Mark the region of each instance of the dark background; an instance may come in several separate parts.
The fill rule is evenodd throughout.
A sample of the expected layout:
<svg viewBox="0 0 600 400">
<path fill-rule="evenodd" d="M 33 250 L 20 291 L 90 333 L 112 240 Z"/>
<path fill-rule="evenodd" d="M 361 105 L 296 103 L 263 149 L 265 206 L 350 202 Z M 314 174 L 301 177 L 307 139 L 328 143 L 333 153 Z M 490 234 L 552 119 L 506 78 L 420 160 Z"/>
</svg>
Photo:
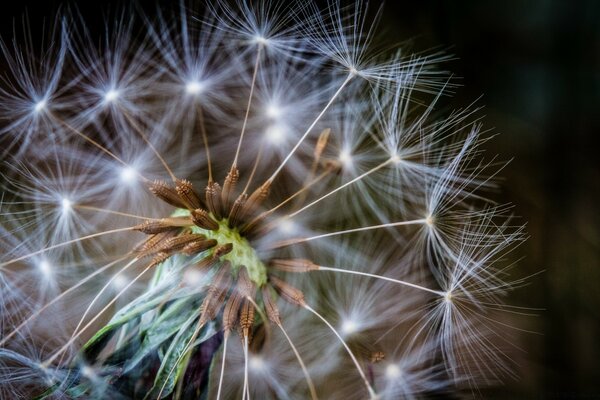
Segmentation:
<svg viewBox="0 0 600 400">
<path fill-rule="evenodd" d="M 515 203 L 515 213 L 528 223 L 529 240 L 517 250 L 522 258 L 515 273 L 520 277 L 542 272 L 529 280 L 530 284 L 514 293 L 509 301 L 513 304 L 543 309 L 537 316 L 524 319 L 521 327 L 539 334 L 521 334 L 523 351 L 515 357 L 520 366 L 518 380 L 507 380 L 504 388 L 483 395 L 498 398 L 574 399 L 600 399 L 600 212 L 600 174 L 597 139 L 600 129 L 600 1 L 537 0 L 533 1 L 449 1 L 390 1 L 384 6 L 381 26 L 385 40 L 389 42 L 408 41 L 414 51 L 442 50 L 457 57 L 443 66 L 458 76 L 460 85 L 454 98 L 444 100 L 444 107 L 462 107 L 481 97 L 477 104 L 483 106 L 484 126 L 499 134 L 485 145 L 488 155 L 498 154 L 504 159 L 514 158 L 501 175 L 505 178 L 501 192 L 492 196 L 500 201 Z M 3 2 L 0 12 L 0 33 L 5 40 L 11 40 L 13 25 L 20 29 L 21 18 L 27 9 L 33 39 L 41 36 L 44 18 L 50 21 L 61 4 L 76 4 L 93 32 L 102 31 L 102 12 L 128 1 L 45 1 L 21 0 L 17 2 Z M 155 8 L 155 1 L 140 1 L 140 7 L 150 14 Z M 167 7 L 171 2 L 165 0 L 158 3 Z"/>
</svg>

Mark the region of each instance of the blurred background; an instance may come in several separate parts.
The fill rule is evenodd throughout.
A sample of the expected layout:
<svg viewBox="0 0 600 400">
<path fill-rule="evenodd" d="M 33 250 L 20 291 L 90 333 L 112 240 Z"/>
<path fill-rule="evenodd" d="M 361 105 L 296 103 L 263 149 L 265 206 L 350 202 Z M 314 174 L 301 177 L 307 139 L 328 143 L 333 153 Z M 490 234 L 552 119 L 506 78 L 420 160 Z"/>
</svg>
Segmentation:
<svg viewBox="0 0 600 400">
<path fill-rule="evenodd" d="M 518 320 L 519 328 L 538 333 L 522 333 L 516 360 L 520 367 L 518 380 L 507 379 L 503 388 L 481 393 L 485 398 L 582 399 L 600 399 L 600 161 L 598 136 L 600 132 L 600 1 L 529 0 L 515 1 L 480 0 L 476 1 L 407 1 L 393 0 L 383 6 L 380 36 L 390 43 L 406 41 L 411 50 L 422 52 L 442 51 L 455 57 L 442 67 L 456 75 L 459 86 L 454 97 L 444 99 L 440 107 L 450 109 L 463 107 L 477 100 L 476 105 L 483 106 L 484 127 L 497 135 L 484 146 L 488 156 L 499 155 L 502 160 L 513 160 L 501 174 L 504 180 L 500 191 L 490 197 L 515 204 L 514 212 L 528 227 L 529 240 L 517 250 L 515 257 L 522 257 L 515 269 L 515 277 L 533 276 L 526 287 L 514 292 L 508 300 L 510 304 L 541 309 L 536 316 Z M 21 29 L 23 15 L 27 12 L 33 39 L 38 39 L 62 4 L 76 4 L 93 33 L 101 33 L 103 23 L 102 12 L 130 2 L 111 0 L 97 1 L 21 0 L 2 4 L 0 15 L 0 33 L 5 40 L 10 40 L 13 28 Z M 157 1 L 137 1 L 141 8 L 151 14 Z M 162 0 L 159 5 L 172 6 L 172 1 Z"/>
</svg>

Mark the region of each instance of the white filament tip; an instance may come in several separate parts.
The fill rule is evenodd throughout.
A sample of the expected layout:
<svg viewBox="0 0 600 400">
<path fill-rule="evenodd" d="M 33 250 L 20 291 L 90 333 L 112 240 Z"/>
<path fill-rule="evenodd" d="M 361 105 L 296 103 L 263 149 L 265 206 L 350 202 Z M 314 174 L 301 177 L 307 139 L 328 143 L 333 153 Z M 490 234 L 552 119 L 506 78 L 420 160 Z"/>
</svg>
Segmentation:
<svg viewBox="0 0 600 400">
<path fill-rule="evenodd" d="M 342 150 L 339 155 L 339 161 L 346 167 L 350 167 L 352 164 L 353 160 L 350 151 L 346 150 Z"/>
<path fill-rule="evenodd" d="M 61 207 L 63 212 L 67 213 L 68 212 L 72 209 L 72 201 L 67 198 L 62 198 L 61 203 Z"/>
<path fill-rule="evenodd" d="M 452 292 L 450 291 L 446 291 L 448 292 L 444 293 L 444 301 L 447 303 L 451 303 L 453 299 Z"/>
<path fill-rule="evenodd" d="M 126 287 L 129 282 L 129 280 L 125 275 L 119 274 L 114 277 L 114 278 L 112 282 L 113 287 L 118 290 L 120 290 Z"/>
<path fill-rule="evenodd" d="M 34 111 L 37 113 L 44 111 L 47 105 L 47 104 L 46 100 L 41 100 L 34 104 Z"/>
<path fill-rule="evenodd" d="M 262 45 L 266 45 L 268 43 L 268 39 L 261 35 L 256 35 L 254 38 L 255 42 Z"/>
<path fill-rule="evenodd" d="M 435 220 L 433 216 L 432 215 L 428 215 L 425 220 L 425 223 L 429 226 L 433 226 L 435 222 Z"/>
<path fill-rule="evenodd" d="M 41 273 L 45 276 L 50 276 L 52 272 L 52 267 L 50 263 L 46 260 L 42 260 L 38 265 L 38 267 Z"/>
<path fill-rule="evenodd" d="M 399 164 L 402 160 L 400 156 L 397 154 L 393 154 L 391 158 L 390 157 L 391 162 L 395 164 Z"/>
<path fill-rule="evenodd" d="M 106 92 L 104 97 L 105 101 L 109 103 L 117 100 L 119 96 L 119 92 L 118 91 L 114 89 L 110 89 L 110 90 Z"/>
<path fill-rule="evenodd" d="M 251 356 L 249 360 L 249 365 L 252 369 L 257 371 L 264 370 L 265 368 L 265 362 L 261 357 L 257 356 Z"/>
<path fill-rule="evenodd" d="M 345 335 L 349 335 L 355 333 L 358 329 L 358 325 L 355 321 L 351 320 L 345 320 L 342 325 L 341 330 Z"/>
<path fill-rule="evenodd" d="M 280 108 L 275 105 L 271 105 L 267 108 L 266 113 L 269 118 L 270 118 L 274 119 L 280 116 L 281 112 Z"/>
<path fill-rule="evenodd" d="M 199 94 L 202 91 L 203 87 L 201 83 L 197 81 L 193 80 L 195 81 L 191 81 L 186 84 L 186 91 L 188 94 L 195 95 Z"/>
<path fill-rule="evenodd" d="M 399 378 L 402 374 L 401 368 L 398 365 L 394 364 L 389 364 L 386 369 L 385 374 L 388 379 L 394 379 Z"/>
<path fill-rule="evenodd" d="M 277 125 L 273 125 L 268 128 L 265 134 L 266 137 L 269 141 L 270 142 L 274 144 L 278 144 L 282 143 L 285 137 L 285 131 L 282 127 Z"/>
<path fill-rule="evenodd" d="M 122 168 L 120 175 L 121 180 L 126 183 L 130 183 L 134 181 L 137 173 L 135 169 L 129 166 Z"/>
</svg>

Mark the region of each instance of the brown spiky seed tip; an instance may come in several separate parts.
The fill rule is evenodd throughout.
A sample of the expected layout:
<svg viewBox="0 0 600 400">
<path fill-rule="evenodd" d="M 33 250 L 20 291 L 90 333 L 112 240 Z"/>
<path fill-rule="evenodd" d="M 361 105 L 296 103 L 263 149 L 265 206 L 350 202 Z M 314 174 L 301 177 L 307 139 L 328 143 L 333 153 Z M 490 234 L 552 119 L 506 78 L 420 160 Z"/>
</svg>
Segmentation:
<svg viewBox="0 0 600 400">
<path fill-rule="evenodd" d="M 282 271 L 289 272 L 295 272 L 300 273 L 318 270 L 319 266 L 315 264 L 311 261 L 307 259 L 272 259 L 269 263 L 269 267 Z"/>
<path fill-rule="evenodd" d="M 264 212 L 259 215 L 253 219 L 243 225 L 240 229 L 240 234 L 249 236 L 254 234 L 259 228 L 264 227 L 263 223 L 269 214 L 268 212 Z"/>
<path fill-rule="evenodd" d="M 238 225 L 241 220 L 243 212 L 244 205 L 247 200 L 247 194 L 241 194 L 235 201 L 231 209 L 229 216 L 229 227 L 232 228 Z"/>
<path fill-rule="evenodd" d="M 238 318 L 238 314 L 242 301 L 246 296 L 249 278 L 245 268 L 242 266 L 238 273 L 238 280 L 236 286 L 231 293 L 224 310 L 223 315 L 223 331 L 228 332 L 234 328 Z"/>
<path fill-rule="evenodd" d="M 219 229 L 218 223 L 212 219 L 208 212 L 200 208 L 199 208 L 192 211 L 191 216 L 192 214 L 192 220 L 194 224 L 204 229 L 214 231 Z"/>
<path fill-rule="evenodd" d="M 161 244 L 158 245 L 157 250 L 166 252 L 173 253 L 183 249 L 188 243 L 204 240 L 206 237 L 200 234 L 184 234 L 182 235 L 176 236 L 168 239 Z"/>
<path fill-rule="evenodd" d="M 239 179 L 239 171 L 236 167 L 232 166 L 224 181 L 221 197 L 223 206 L 226 211 L 229 207 L 230 202 L 233 196 L 234 191 Z"/>
<path fill-rule="evenodd" d="M 240 320 L 239 318 L 240 327 L 242 331 L 243 337 L 250 337 L 251 329 L 254 323 L 255 311 L 254 304 L 246 298 L 243 302 L 240 312 Z"/>
<path fill-rule="evenodd" d="M 179 228 L 190 225 L 190 220 L 186 217 L 174 217 L 172 218 L 165 218 L 154 220 L 148 220 L 144 222 L 133 227 L 133 229 L 147 234 L 155 234 L 171 230 L 177 231 Z"/>
<path fill-rule="evenodd" d="M 236 324 L 241 303 L 243 299 L 242 295 L 237 291 L 234 290 L 230 296 L 225 306 L 223 313 L 223 329 L 226 333 L 232 331 Z"/>
<path fill-rule="evenodd" d="M 176 179 L 176 191 L 179 196 L 188 209 L 193 210 L 201 208 L 201 201 L 199 196 L 194 190 L 191 182 L 187 180 Z"/>
<path fill-rule="evenodd" d="M 215 248 L 213 255 L 214 258 L 218 258 L 223 256 L 231 252 L 233 248 L 233 244 L 231 243 L 226 243 Z"/>
<path fill-rule="evenodd" d="M 206 203 L 209 211 L 218 219 L 221 219 L 223 215 L 221 204 L 221 188 L 219 184 L 215 182 L 210 182 L 207 186 L 205 190 Z"/>
<path fill-rule="evenodd" d="M 298 306 L 303 307 L 306 305 L 304 298 L 304 294 L 298 289 L 292 286 L 283 280 L 274 276 L 270 276 L 269 279 L 270 282 L 281 298 L 290 303 Z"/>
<path fill-rule="evenodd" d="M 208 288 L 206 296 L 201 306 L 202 310 L 200 319 L 201 323 L 205 323 L 215 318 L 223 302 L 225 296 L 229 288 L 231 278 L 230 273 L 230 263 L 226 260 L 220 267 Z"/>
<path fill-rule="evenodd" d="M 218 257 L 214 257 L 214 255 L 212 256 L 208 256 L 204 258 L 197 263 L 195 265 L 196 268 L 201 271 L 205 272 L 207 271 L 214 265 L 219 261 Z"/>
<path fill-rule="evenodd" d="M 376 351 L 371 354 L 370 361 L 372 363 L 377 363 L 382 361 L 385 359 L 385 355 L 384 353 L 380 351 Z"/>
<path fill-rule="evenodd" d="M 238 280 L 239 284 L 238 289 L 243 297 L 254 297 L 255 287 L 254 283 L 251 280 L 247 272 L 246 267 L 242 265 L 238 274 Z"/>
<path fill-rule="evenodd" d="M 162 263 L 167 260 L 170 256 L 170 254 L 162 252 L 157 254 L 156 254 L 154 258 L 153 258 L 148 266 L 149 267 L 154 267 Z"/>
<path fill-rule="evenodd" d="M 157 197 L 163 201 L 175 207 L 180 208 L 186 208 L 185 204 L 183 203 L 176 190 L 171 187 L 164 181 L 156 180 L 149 186 L 149 190 Z"/>
<path fill-rule="evenodd" d="M 252 215 L 262 204 L 267 197 L 270 191 L 271 183 L 270 181 L 267 181 L 253 192 L 247 201 L 244 208 L 244 212 L 243 216 Z"/>
<path fill-rule="evenodd" d="M 155 234 L 149 238 L 136 250 L 144 255 L 153 254 L 156 250 L 160 244 L 161 244 L 166 240 L 176 235 L 177 231 L 171 230 Z"/>
<path fill-rule="evenodd" d="M 270 287 L 264 286 L 262 290 L 262 293 L 264 305 L 267 316 L 271 322 L 277 325 L 281 324 L 278 308 L 271 294 Z"/>
<path fill-rule="evenodd" d="M 188 243 L 182 250 L 183 253 L 189 256 L 200 253 L 217 245 L 218 244 L 217 240 L 213 239 L 208 239 L 206 240 L 200 240 Z"/>
<path fill-rule="evenodd" d="M 319 136 L 317 143 L 314 150 L 314 158 L 317 162 L 320 159 L 321 155 L 327 144 L 328 140 L 331 130 L 330 128 L 327 128 L 323 130 Z"/>
</svg>

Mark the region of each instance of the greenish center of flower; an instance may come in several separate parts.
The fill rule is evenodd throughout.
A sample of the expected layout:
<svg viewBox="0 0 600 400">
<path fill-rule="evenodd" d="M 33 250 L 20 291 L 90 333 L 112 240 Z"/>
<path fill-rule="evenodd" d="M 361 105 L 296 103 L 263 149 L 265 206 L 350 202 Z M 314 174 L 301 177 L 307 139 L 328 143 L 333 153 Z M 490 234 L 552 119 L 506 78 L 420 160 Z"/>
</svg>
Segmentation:
<svg viewBox="0 0 600 400">
<path fill-rule="evenodd" d="M 192 233 L 198 233 L 204 235 L 210 239 L 215 239 L 220 245 L 230 243 L 234 246 L 231 252 L 221 257 L 222 260 L 230 261 L 233 272 L 236 276 L 241 266 L 245 266 L 250 278 L 258 287 L 262 287 L 267 281 L 267 268 L 258 256 L 255 250 L 247 239 L 241 235 L 236 227 L 232 228 L 228 227 L 228 218 L 218 220 L 211 215 L 220 227 L 216 230 L 207 230 L 197 226 L 191 226 Z M 179 209 L 171 215 L 174 216 L 190 216 L 190 211 L 183 209 Z"/>
</svg>

